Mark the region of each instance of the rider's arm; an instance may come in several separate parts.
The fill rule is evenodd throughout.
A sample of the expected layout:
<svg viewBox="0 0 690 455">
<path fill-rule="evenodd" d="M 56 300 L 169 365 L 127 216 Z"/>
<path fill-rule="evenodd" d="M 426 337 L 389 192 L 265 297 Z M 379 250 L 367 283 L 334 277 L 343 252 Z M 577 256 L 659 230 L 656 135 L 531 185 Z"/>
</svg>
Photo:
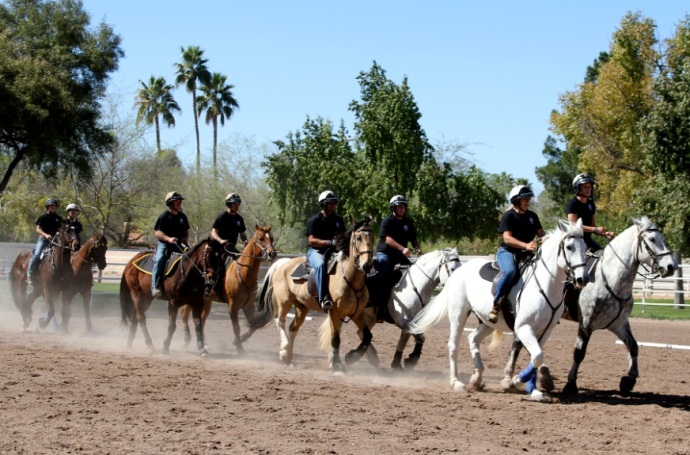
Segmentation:
<svg viewBox="0 0 690 455">
<path fill-rule="evenodd" d="M 166 243 L 175 243 L 176 239 L 177 238 L 167 236 L 166 234 L 159 230 L 155 230 L 155 237 L 159 240 Z"/>
<path fill-rule="evenodd" d="M 243 242 L 245 246 L 246 246 L 248 242 L 248 238 L 245 230 L 239 234 L 241 239 Z"/>
<path fill-rule="evenodd" d="M 385 239 L 385 243 L 392 248 L 393 248 L 400 251 L 403 255 L 409 256 L 410 252 L 410 250 L 404 246 L 401 245 L 391 237 L 386 235 Z"/>
<path fill-rule="evenodd" d="M 37 224 L 35 229 L 38 234 L 48 240 L 51 240 L 51 236 L 45 233 L 40 226 L 40 225 Z"/>
<path fill-rule="evenodd" d="M 308 246 L 309 246 L 313 248 L 319 248 L 326 247 L 334 245 L 334 240 L 326 240 L 320 239 L 316 237 L 313 235 L 309 235 L 308 238 Z"/>
<path fill-rule="evenodd" d="M 213 227 L 210 236 L 215 240 L 224 245 L 225 244 L 227 243 L 227 240 L 223 239 L 219 236 L 218 231 L 214 228 Z"/>
<path fill-rule="evenodd" d="M 519 240 L 512 236 L 512 231 L 504 231 L 502 235 L 504 243 L 509 246 L 517 249 L 524 250 L 536 251 L 537 247 L 536 242 L 533 241 L 529 242 L 523 242 Z"/>
</svg>

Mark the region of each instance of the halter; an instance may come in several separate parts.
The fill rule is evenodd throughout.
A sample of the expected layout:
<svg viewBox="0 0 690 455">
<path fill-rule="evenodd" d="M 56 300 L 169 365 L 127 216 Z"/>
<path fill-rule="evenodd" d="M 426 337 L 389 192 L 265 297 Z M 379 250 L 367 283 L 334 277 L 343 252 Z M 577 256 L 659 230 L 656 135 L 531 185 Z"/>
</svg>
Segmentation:
<svg viewBox="0 0 690 455">
<path fill-rule="evenodd" d="M 672 255 L 672 252 L 668 249 L 658 254 L 655 253 L 649 245 L 644 236 L 643 237 L 644 232 L 660 232 L 658 228 L 654 227 L 649 227 L 638 232 L 637 236 L 638 242 L 638 246 L 636 250 L 636 259 L 638 263 L 643 267 L 645 271 L 648 275 L 644 275 L 637 273 L 647 279 L 649 275 L 653 272 L 652 270 L 648 271 L 643 262 L 639 258 L 639 254 L 643 245 L 652 260 L 652 264 L 657 266 L 657 270 L 659 262 L 658 259 L 668 255 Z M 658 274 L 651 279 L 656 278 L 659 276 Z"/>
<path fill-rule="evenodd" d="M 216 281 L 214 276 L 209 277 L 207 264 L 208 262 L 208 250 L 212 249 L 207 241 L 204 246 L 202 254 L 201 265 L 201 270 L 191 259 L 181 247 L 177 245 L 180 250 L 183 257 L 188 260 L 191 264 L 200 274 L 203 277 L 206 291 L 206 296 L 208 296 Z M 184 279 L 184 269 L 180 263 L 180 274 Z M 215 275 L 219 274 L 221 271 L 216 268 Z"/>
<path fill-rule="evenodd" d="M 276 251 L 275 250 L 272 243 L 268 247 L 263 247 L 258 241 L 254 241 L 254 245 L 258 247 L 262 252 L 261 256 L 249 255 L 242 252 L 237 252 L 228 250 L 224 244 L 223 248 L 224 252 L 232 256 L 236 257 L 246 257 L 252 259 L 259 259 L 263 261 L 272 261 L 271 253 Z M 273 252 L 268 250 L 273 249 Z M 248 242 L 251 243 L 252 239 Z"/>
<path fill-rule="evenodd" d="M 455 256 L 447 260 L 446 252 L 441 250 L 442 259 L 438 265 L 437 268 L 439 275 L 442 267 L 444 266 L 449 277 L 453 273 L 449 270 L 448 265 L 451 262 L 460 262 L 459 257 Z M 426 306 L 416 286 L 412 280 L 412 277 L 410 273 L 411 267 L 407 272 L 410 276 L 410 282 L 417 298 L 420 300 L 422 307 Z M 417 266 L 423 275 L 430 281 L 435 281 L 434 279 L 427 275 L 422 267 L 417 263 L 420 261 L 416 261 L 412 266 Z"/>
</svg>

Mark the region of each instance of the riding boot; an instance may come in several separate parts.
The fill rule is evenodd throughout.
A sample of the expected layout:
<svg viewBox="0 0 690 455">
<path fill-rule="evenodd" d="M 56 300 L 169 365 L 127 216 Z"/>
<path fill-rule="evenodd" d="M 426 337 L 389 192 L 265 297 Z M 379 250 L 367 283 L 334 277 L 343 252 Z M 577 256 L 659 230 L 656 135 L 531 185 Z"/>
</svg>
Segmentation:
<svg viewBox="0 0 690 455">
<path fill-rule="evenodd" d="M 320 304 L 322 309 L 326 312 L 333 308 L 333 302 L 330 296 L 329 291 L 329 277 L 328 273 L 324 273 L 322 277 L 321 289 L 323 294 L 321 298 Z"/>
<path fill-rule="evenodd" d="M 492 309 L 489 314 L 488 317 L 489 322 L 494 323 L 494 324 L 498 322 L 498 317 L 500 309 L 501 304 L 503 299 L 503 296 L 499 297 L 499 298 L 494 300 Z"/>
</svg>

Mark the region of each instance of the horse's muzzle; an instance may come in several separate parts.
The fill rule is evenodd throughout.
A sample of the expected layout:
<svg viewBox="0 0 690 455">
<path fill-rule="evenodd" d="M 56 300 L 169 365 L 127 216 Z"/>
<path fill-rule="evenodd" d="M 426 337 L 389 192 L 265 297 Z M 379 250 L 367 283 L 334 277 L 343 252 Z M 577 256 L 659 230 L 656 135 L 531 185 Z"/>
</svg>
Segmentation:
<svg viewBox="0 0 690 455">
<path fill-rule="evenodd" d="M 374 264 L 370 261 L 366 263 L 365 263 L 362 268 L 364 272 L 368 274 L 372 269 L 373 265 Z"/>
</svg>

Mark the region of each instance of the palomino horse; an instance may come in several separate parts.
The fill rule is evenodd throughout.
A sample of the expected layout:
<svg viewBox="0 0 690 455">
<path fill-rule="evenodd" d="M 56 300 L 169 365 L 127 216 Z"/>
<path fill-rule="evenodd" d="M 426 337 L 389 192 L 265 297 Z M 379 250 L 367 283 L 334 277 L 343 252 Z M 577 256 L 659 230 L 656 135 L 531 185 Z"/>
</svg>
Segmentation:
<svg viewBox="0 0 690 455">
<path fill-rule="evenodd" d="M 329 290 L 335 306 L 328 312 L 328 317 L 319 329 L 322 349 L 331 348 L 329 362 L 333 372 L 338 373 L 344 369 L 339 356 L 340 333 L 344 318 L 350 318 L 362 333 L 361 344 L 345 356 L 345 362 L 351 363 L 361 358 L 371 343 L 372 333 L 366 324 L 364 312 L 368 299 L 368 291 L 365 284 L 365 274 L 371 269 L 373 261 L 374 235 L 368 218 L 355 224 L 346 234 L 338 236 L 336 240 L 336 248 L 340 252 L 335 274 L 329 279 Z M 280 358 L 285 364 L 292 364 L 295 338 L 309 311 L 322 311 L 316 298 L 309 293 L 307 282 L 295 283 L 291 277 L 294 270 L 305 261 L 303 257 L 288 259 L 281 259 L 271 266 L 256 297 L 258 315 L 250 324 L 255 329 L 261 328 L 274 319 L 281 337 Z M 287 315 L 293 306 L 295 310 L 295 317 L 287 331 L 285 325 Z"/>
<path fill-rule="evenodd" d="M 250 327 L 249 331 L 242 336 L 239 321 L 239 311 L 242 310 L 248 320 L 252 320 L 255 314 L 254 303 L 257 286 L 258 276 L 261 262 L 265 260 L 272 261 L 276 255 L 270 226 L 257 226 L 254 234 L 245 247 L 242 253 L 231 252 L 225 249 L 225 253 L 237 257 L 225 271 L 225 279 L 223 283 L 218 283 L 210 298 L 206 301 L 202 314 L 202 323 L 205 327 L 206 319 L 210 313 L 213 301 L 227 303 L 234 334 L 234 344 L 239 354 L 245 353 L 241 343 L 249 339 L 255 330 Z M 191 340 L 191 334 L 189 328 L 188 321 L 191 308 L 187 305 L 182 308 L 181 318 L 184 325 L 185 341 L 186 347 Z"/>
<path fill-rule="evenodd" d="M 548 368 L 543 360 L 543 348 L 551 332 L 557 323 L 563 311 L 562 294 L 564 282 L 568 273 L 573 273 L 576 285 L 582 287 L 588 279 L 585 263 L 586 246 L 584 242 L 581 220 L 575 226 L 559 221 L 558 226 L 560 231 L 551 232 L 541 248 L 510 293 L 510 301 L 515 303 L 514 334 L 524 343 L 531 355 L 531 365 L 520 377 L 516 376 L 512 381 L 516 387 L 525 383 L 532 400 L 549 402 L 551 398 L 536 388 L 537 369 L 542 374 L 541 385 L 548 390 L 553 390 L 553 382 Z M 443 316 L 448 314 L 451 326 L 449 339 L 450 383 L 456 391 L 467 391 L 468 387 L 460 381 L 458 373 L 458 355 L 460 338 L 469 315 L 474 312 L 482 322 L 469 338 L 475 371 L 469 382 L 469 389 L 483 389 L 482 374 L 484 369 L 479 350 L 480 342 L 494 330 L 495 342 L 502 333 L 512 330 L 501 313 L 497 324 L 491 324 L 487 319 L 492 306 L 491 283 L 481 278 L 479 271 L 488 261 L 481 259 L 473 259 L 465 264 L 452 275 L 439 295 L 417 315 L 409 327 L 410 333 L 423 333 L 432 325 L 440 321 Z"/>
<path fill-rule="evenodd" d="M 635 224 L 624 231 L 608 244 L 593 267 L 590 274 L 590 282 L 579 294 L 577 321 L 579 325 L 573 363 L 563 392 L 567 394 L 578 394 L 577 378 L 580 363 L 584 360 L 588 343 L 593 332 L 602 329 L 608 329 L 622 341 L 628 349 L 630 362 L 627 374 L 620 379 L 619 388 L 621 394 L 626 395 L 632 390 L 639 375 L 637 358 L 639 349 L 630 327 L 629 316 L 633 308 L 632 289 L 634 280 L 640 265 L 664 277 L 672 275 L 678 266 L 661 233 L 647 217 L 633 220 Z M 506 367 L 506 375 L 511 375 L 522 346 L 517 338 L 513 344 L 509 361 Z M 574 320 L 568 312 L 564 312 L 563 319 Z"/>
<path fill-rule="evenodd" d="M 29 329 L 32 319 L 32 308 L 34 301 L 42 294 L 47 304 L 47 313 L 39 319 L 39 327 L 44 329 L 55 315 L 54 303 L 62 288 L 64 280 L 69 280 L 71 275 L 70 254 L 79 247 L 78 239 L 73 229 L 63 226 L 57 232 L 50 242 L 50 246 L 44 250 L 44 258 L 37 267 L 38 273 L 33 275 L 34 286 L 31 293 L 27 294 L 27 282 L 26 277 L 28 265 L 32 255 L 32 251 L 26 250 L 20 253 L 13 264 L 9 278 L 13 299 L 22 316 L 24 330 Z"/>
<path fill-rule="evenodd" d="M 201 241 L 188 252 L 183 252 L 181 258 L 170 275 L 164 278 L 164 293 L 168 301 L 168 333 L 163 345 L 163 353 L 168 353 L 172 337 L 176 329 L 176 321 L 178 310 L 182 305 L 191 305 L 197 340 L 197 347 L 202 357 L 208 354 L 204 346 L 203 327 L 201 320 L 201 314 L 204 304 L 223 269 L 222 244 L 210 238 Z M 154 254 L 146 250 L 134 256 L 125 267 L 120 284 L 120 299 L 122 315 L 121 325 L 129 328 L 128 347 L 132 346 L 137 326 L 140 325 L 148 347 L 153 353 L 154 347 L 147 328 L 145 314 L 152 302 L 151 287 L 151 273 L 142 271 L 135 265 L 141 257 Z"/>
<path fill-rule="evenodd" d="M 433 251 L 421 256 L 411 265 L 406 270 L 391 293 L 387 307 L 393 322 L 401 331 L 391 366 L 393 369 L 402 370 L 402 355 L 411 335 L 407 330 L 407 326 L 417 314 L 429 301 L 434 290 L 439 284 L 444 285 L 454 270 L 460 266 L 460 261 L 457 250 L 451 249 Z M 412 352 L 404 362 L 406 370 L 414 368 L 421 354 L 424 342 L 424 334 L 414 334 L 415 346 Z M 374 313 L 367 311 L 367 324 L 371 329 L 376 322 Z M 366 353 L 369 358 L 375 358 L 376 352 L 373 344 Z"/>
<path fill-rule="evenodd" d="M 71 304 L 75 295 L 81 295 L 83 304 L 87 332 L 92 332 L 92 326 L 90 314 L 90 305 L 92 293 L 93 277 L 93 266 L 97 266 L 99 270 L 103 270 L 107 266 L 106 253 L 108 246 L 106 236 L 94 232 L 92 237 L 77 251 L 71 255 L 71 264 L 73 272 L 73 279 L 65 281 L 62 291 L 62 324 L 65 330 L 67 330 L 71 313 Z"/>
</svg>

